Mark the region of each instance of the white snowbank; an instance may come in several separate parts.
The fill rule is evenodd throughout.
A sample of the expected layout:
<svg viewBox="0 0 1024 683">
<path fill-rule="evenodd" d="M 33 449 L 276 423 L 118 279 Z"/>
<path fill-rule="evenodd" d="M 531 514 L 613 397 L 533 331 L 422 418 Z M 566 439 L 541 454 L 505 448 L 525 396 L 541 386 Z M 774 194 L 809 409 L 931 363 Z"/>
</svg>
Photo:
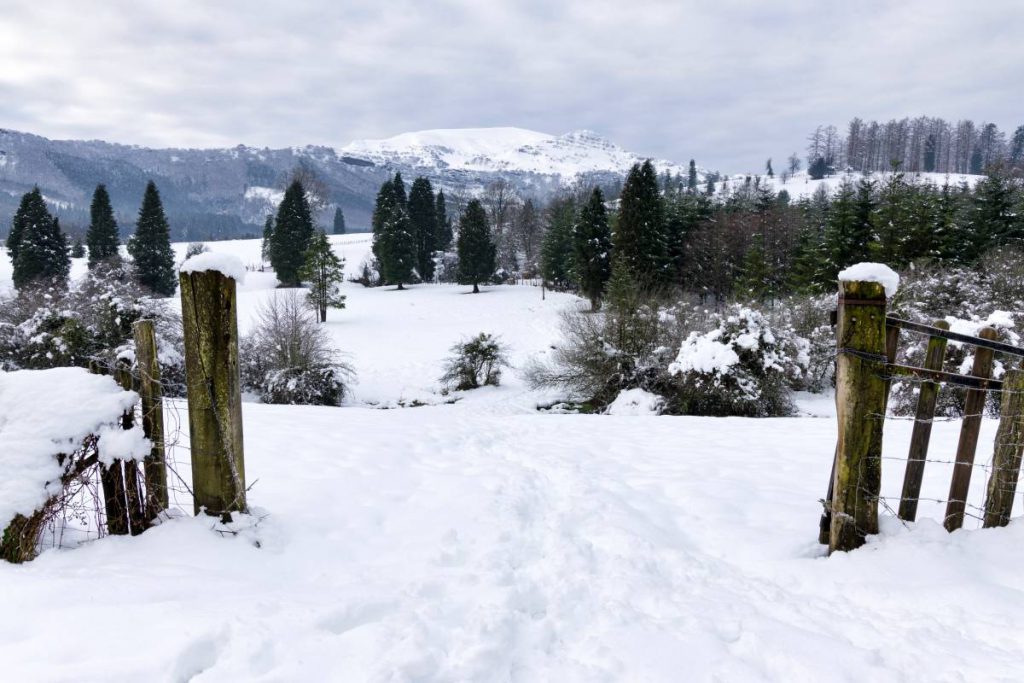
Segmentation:
<svg viewBox="0 0 1024 683">
<path fill-rule="evenodd" d="M 138 397 L 136 393 L 123 390 L 109 377 L 92 374 L 81 368 L 58 368 L 46 370 L 26 370 L 0 374 L 0 529 L 17 514 L 29 515 L 40 507 L 48 497 L 59 490 L 58 480 L 63 470 L 54 457 L 60 453 L 71 453 L 90 434 L 101 434 L 100 451 L 105 460 L 139 458 L 149 453 L 149 441 L 133 430 L 119 434 L 121 415 L 136 404 Z"/>
<path fill-rule="evenodd" d="M 209 251 L 191 257 L 181 266 L 180 272 L 187 273 L 217 271 L 228 277 L 233 279 L 239 284 L 244 283 L 246 271 L 242 261 L 236 256 L 227 252 Z"/>
<path fill-rule="evenodd" d="M 630 416 L 659 415 L 664 401 L 662 397 L 638 388 L 623 390 L 609 406 L 606 412 L 610 415 Z"/>
<path fill-rule="evenodd" d="M 840 282 L 863 281 L 874 282 L 884 285 L 887 299 L 893 297 L 898 290 L 899 280 L 899 275 L 889 267 L 883 264 L 870 262 L 863 262 L 854 265 L 840 272 L 838 278 Z"/>
</svg>

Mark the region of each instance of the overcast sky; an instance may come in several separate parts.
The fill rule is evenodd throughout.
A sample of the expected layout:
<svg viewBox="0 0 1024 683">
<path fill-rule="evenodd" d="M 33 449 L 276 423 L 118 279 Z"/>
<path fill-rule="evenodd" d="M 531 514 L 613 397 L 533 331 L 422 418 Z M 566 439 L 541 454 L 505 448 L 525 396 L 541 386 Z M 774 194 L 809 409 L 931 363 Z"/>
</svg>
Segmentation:
<svg viewBox="0 0 1024 683">
<path fill-rule="evenodd" d="M 780 159 L 803 147 L 808 132 L 821 122 L 844 127 L 852 116 L 884 119 L 921 114 L 994 121 L 1007 130 L 1024 122 L 1024 4 L 1018 0 L 704 0 L 438 1 L 186 0 L 162 1 L 0 0 L 0 126 L 60 138 L 95 138 L 154 146 L 284 146 L 314 143 L 340 147 L 351 140 L 432 128 L 518 126 L 556 134 L 590 128 L 637 153 L 681 161 L 694 157 L 703 166 L 729 172 L 760 171 L 767 156 Z"/>
</svg>

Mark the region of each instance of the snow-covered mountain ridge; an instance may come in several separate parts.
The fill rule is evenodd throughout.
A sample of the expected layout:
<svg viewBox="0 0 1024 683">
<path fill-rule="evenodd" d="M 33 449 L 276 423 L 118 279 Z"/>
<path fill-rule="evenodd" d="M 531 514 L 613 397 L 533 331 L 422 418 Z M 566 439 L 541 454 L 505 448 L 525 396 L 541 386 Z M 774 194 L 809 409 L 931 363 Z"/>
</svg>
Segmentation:
<svg viewBox="0 0 1024 683">
<path fill-rule="evenodd" d="M 520 128 L 508 127 L 491 128 L 441 129 L 405 133 L 384 139 L 355 141 L 340 149 L 344 155 L 368 160 L 378 164 L 396 165 L 443 170 L 492 173 L 512 172 L 557 175 L 568 180 L 587 173 L 615 172 L 624 173 L 635 163 L 643 161 L 645 157 L 633 153 L 591 131 L 579 130 L 557 136 Z M 656 162 L 659 170 L 681 171 L 681 167 L 672 162 L 660 160 Z"/>
</svg>

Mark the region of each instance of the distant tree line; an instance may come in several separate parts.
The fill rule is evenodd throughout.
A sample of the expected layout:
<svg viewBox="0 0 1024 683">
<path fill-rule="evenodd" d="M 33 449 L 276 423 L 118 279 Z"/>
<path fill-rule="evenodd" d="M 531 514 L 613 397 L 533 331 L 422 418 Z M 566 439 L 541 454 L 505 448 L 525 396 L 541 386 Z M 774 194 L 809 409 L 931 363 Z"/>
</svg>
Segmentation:
<svg viewBox="0 0 1024 683">
<path fill-rule="evenodd" d="M 1013 169 L 1024 170 L 1024 125 L 1019 126 L 1010 134 L 1000 130 L 996 124 L 983 122 L 979 124 L 967 119 L 953 123 L 940 118 L 922 116 L 915 118 L 894 119 L 887 122 L 865 121 L 857 117 L 850 121 L 844 135 L 833 126 L 819 126 L 809 135 L 806 156 L 808 169 L 812 177 L 821 177 L 847 169 L 863 172 L 888 171 L 895 167 L 906 172 L 930 172 L 964 174 L 982 174 L 998 163 Z"/>
</svg>

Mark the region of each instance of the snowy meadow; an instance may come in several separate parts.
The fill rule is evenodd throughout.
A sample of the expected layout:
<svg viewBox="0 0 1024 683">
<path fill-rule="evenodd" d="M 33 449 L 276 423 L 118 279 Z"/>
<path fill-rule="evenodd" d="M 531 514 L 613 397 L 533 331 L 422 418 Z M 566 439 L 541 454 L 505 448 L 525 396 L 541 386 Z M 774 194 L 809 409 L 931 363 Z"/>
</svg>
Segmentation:
<svg viewBox="0 0 1024 683">
<path fill-rule="evenodd" d="M 974 518 L 952 535 L 941 527 L 942 505 L 922 503 L 917 524 L 904 525 L 886 513 L 880 534 L 856 552 L 825 557 L 816 529 L 834 452 L 836 424 L 828 398 L 801 397 L 799 417 L 763 419 L 561 414 L 536 410 L 559 396 L 529 389 L 520 369 L 558 344 L 561 311 L 588 305 L 574 296 L 514 285 L 484 287 L 478 296 L 457 285 L 367 288 L 345 282 L 346 309 L 328 311 L 327 328 L 358 380 L 341 408 L 244 404 L 245 456 L 251 513 L 225 534 L 209 518 L 191 517 L 191 502 L 180 485 L 171 505 L 182 512 L 138 537 L 108 537 L 70 549 L 48 550 L 27 565 L 0 564 L 0 647 L 5 681 L 619 681 L 1016 680 L 1024 647 L 1020 613 L 1024 602 L 1024 525 L 982 531 Z M 445 394 L 439 381 L 450 346 L 482 331 L 501 336 L 511 361 L 500 386 Z M 272 272 L 254 271 L 238 289 L 239 324 L 244 334 L 262 303 L 282 294 Z M 189 481 L 186 404 L 177 400 L 168 407 L 168 434 L 178 475 Z M 354 234 L 330 238 L 348 273 L 355 272 L 370 249 L 370 235 Z M 960 422 L 936 423 L 931 456 L 952 461 Z M 251 266 L 261 262 L 259 240 L 209 243 Z M 904 454 L 912 421 L 886 423 L 886 449 Z M 944 498 L 950 467 L 930 462 L 923 491 Z M 883 496 L 899 498 L 903 460 L 883 462 Z M 978 460 L 990 458 L 995 421 L 984 421 Z M 10 289 L 9 260 L 0 257 L 0 287 Z M 984 488 L 976 481 L 969 502 L 980 506 Z M 85 271 L 84 262 L 74 260 L 72 278 Z"/>
</svg>

